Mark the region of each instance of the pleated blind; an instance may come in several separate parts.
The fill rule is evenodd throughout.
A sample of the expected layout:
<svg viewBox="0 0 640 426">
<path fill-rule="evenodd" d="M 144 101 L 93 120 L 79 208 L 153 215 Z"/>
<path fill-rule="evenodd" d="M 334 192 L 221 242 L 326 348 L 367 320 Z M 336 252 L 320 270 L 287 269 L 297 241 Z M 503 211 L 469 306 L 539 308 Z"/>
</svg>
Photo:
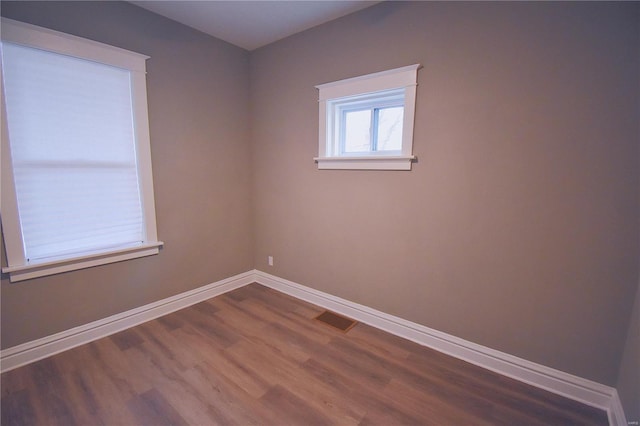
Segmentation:
<svg viewBox="0 0 640 426">
<path fill-rule="evenodd" d="M 90 253 L 141 244 L 145 237 L 136 155 L 130 72 L 119 68 L 10 43 L 3 43 L 3 75 L 11 160 L 13 168 L 19 217 L 26 259 L 30 261 Z"/>
</svg>

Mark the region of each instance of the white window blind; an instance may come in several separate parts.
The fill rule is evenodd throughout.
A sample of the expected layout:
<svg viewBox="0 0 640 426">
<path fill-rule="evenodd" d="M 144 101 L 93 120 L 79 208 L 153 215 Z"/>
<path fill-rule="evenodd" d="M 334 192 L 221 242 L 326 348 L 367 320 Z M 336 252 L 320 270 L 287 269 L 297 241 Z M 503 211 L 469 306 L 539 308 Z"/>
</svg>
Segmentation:
<svg viewBox="0 0 640 426">
<path fill-rule="evenodd" d="M 5 96 L 15 185 L 26 260 L 33 260 L 139 244 L 144 240 L 142 215 L 137 172 L 129 71 L 93 62 L 5 42 L 3 46 Z"/>
<path fill-rule="evenodd" d="M 0 96 L 2 119 L 1 194 L 2 222 L 8 265 L 1 270 L 9 274 L 12 282 L 158 254 L 163 242 L 157 241 L 146 92 L 146 65 L 147 56 L 94 41 L 7 19 L 0 18 L 2 73 Z"/>
</svg>

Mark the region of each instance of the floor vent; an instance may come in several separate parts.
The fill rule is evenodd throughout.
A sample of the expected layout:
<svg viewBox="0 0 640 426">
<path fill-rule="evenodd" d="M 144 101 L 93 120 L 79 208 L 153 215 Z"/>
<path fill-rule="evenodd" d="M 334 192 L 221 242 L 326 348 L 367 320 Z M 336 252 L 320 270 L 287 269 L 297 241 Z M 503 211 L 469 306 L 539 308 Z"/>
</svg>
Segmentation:
<svg viewBox="0 0 640 426">
<path fill-rule="evenodd" d="M 325 311 L 315 317 L 315 319 L 334 328 L 346 333 L 348 331 L 357 324 L 357 321 L 351 319 L 337 314 L 329 311 Z"/>
</svg>

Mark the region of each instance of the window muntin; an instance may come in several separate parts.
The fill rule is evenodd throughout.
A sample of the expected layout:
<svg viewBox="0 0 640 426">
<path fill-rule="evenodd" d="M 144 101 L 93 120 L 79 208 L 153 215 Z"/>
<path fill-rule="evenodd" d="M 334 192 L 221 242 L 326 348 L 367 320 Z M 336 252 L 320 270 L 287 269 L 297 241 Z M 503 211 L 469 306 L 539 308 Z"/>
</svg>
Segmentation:
<svg viewBox="0 0 640 426">
<path fill-rule="evenodd" d="M 91 41 L 2 18 L 2 67 L 3 151 L 8 154 L 3 155 L 2 218 L 9 266 L 3 269 L 15 281 L 158 253 L 161 242 L 157 242 L 146 101 L 145 56 Z"/>
<path fill-rule="evenodd" d="M 412 161 L 413 127 L 418 64 L 401 68 L 316 86 L 319 90 L 320 115 L 319 140 L 319 155 L 316 159 L 319 169 L 377 169 L 410 170 Z"/>
</svg>

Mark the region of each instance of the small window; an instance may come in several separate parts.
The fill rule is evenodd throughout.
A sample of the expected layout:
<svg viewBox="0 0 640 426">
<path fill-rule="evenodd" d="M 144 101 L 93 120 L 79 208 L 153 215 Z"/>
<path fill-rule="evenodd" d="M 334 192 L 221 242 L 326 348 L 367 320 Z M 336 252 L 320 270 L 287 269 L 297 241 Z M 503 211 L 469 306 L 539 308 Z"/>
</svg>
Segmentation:
<svg viewBox="0 0 640 426">
<path fill-rule="evenodd" d="M 159 242 L 156 235 L 145 84 L 145 56 L 80 38 L 9 20 L 2 19 L 2 113 L 6 124 L 3 128 L 2 189 L 2 221 L 9 266 L 2 271 L 10 274 L 11 282 L 158 253 Z"/>
<path fill-rule="evenodd" d="M 410 66 L 316 86 L 319 90 L 320 117 L 319 140 L 319 155 L 316 159 L 319 169 L 341 169 L 410 170 L 412 162 L 415 158 L 412 153 L 414 116 L 418 65 Z"/>
</svg>

